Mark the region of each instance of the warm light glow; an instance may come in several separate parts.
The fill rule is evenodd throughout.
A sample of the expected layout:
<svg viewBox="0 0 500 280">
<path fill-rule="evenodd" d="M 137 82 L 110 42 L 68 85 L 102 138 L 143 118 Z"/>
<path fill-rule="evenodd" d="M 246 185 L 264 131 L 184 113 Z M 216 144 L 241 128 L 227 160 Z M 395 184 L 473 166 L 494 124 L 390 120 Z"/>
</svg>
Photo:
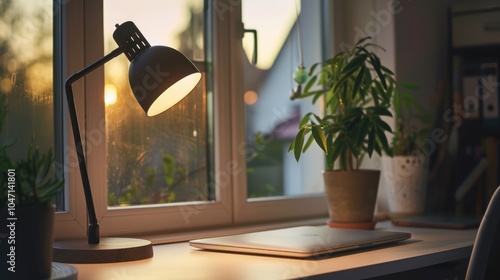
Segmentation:
<svg viewBox="0 0 500 280">
<path fill-rule="evenodd" d="M 244 101 L 246 105 L 254 105 L 258 100 L 258 95 L 255 91 L 251 90 L 245 92 L 244 97 Z"/>
<path fill-rule="evenodd" d="M 177 82 L 162 93 L 151 105 L 147 112 L 148 117 L 154 116 L 161 113 L 174 105 L 184 98 L 188 94 L 191 92 L 201 79 L 201 73 L 198 72 L 187 76 Z"/>
<path fill-rule="evenodd" d="M 117 100 L 117 90 L 115 86 L 111 84 L 107 84 L 105 87 L 104 94 L 104 98 L 105 104 L 106 106 L 115 104 Z"/>
<path fill-rule="evenodd" d="M 102 2 L 105 16 L 103 18 L 104 21 L 103 26 L 105 30 L 105 34 L 111 34 L 114 32 L 116 23 L 122 23 L 132 19 L 151 45 L 167 45 L 175 49 L 179 49 L 182 40 L 179 34 L 188 28 L 191 23 L 191 13 L 196 12 L 203 11 L 203 1 L 153 0 L 144 1 L 126 0 L 107 0 Z M 114 48 L 115 44 L 105 44 L 105 53 L 109 52 Z M 161 18 L 161 26 L 169 28 L 158 28 L 158 21 L 153 19 L 157 19 Z M 168 9 L 168 16 L 165 16 L 165 9 Z"/>
</svg>

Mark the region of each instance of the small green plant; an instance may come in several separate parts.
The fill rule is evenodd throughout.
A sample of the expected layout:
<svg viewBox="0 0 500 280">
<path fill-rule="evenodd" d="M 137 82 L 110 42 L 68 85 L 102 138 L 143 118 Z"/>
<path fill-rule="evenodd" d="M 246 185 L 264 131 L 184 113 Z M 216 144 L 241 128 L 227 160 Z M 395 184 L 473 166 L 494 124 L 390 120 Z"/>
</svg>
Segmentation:
<svg viewBox="0 0 500 280">
<path fill-rule="evenodd" d="M 14 163 L 9 169 L 15 170 L 15 185 L 2 184 L 2 194 L 8 197 L 7 192 L 11 190 L 15 191 L 15 197 L 16 205 L 21 206 L 30 206 L 40 204 L 51 204 L 54 198 L 59 192 L 64 185 L 64 181 L 55 177 L 51 171 L 55 158 L 51 150 L 42 154 L 35 146 L 31 145 L 28 151 L 26 158 Z M 9 202 L 4 197 L 1 202 Z"/>
<path fill-rule="evenodd" d="M 394 90 L 394 73 L 382 65 L 378 56 L 368 49 L 375 48 L 382 48 L 375 44 L 369 43 L 370 37 L 361 39 L 352 49 L 340 53 L 322 63 L 317 63 L 312 66 L 309 72 L 309 79 L 300 98 L 312 98 L 312 103 L 323 100 L 323 117 L 309 111 L 301 120 L 298 133 L 289 147 L 289 151 L 294 151 L 295 158 L 299 160 L 301 155 L 314 142 L 324 151 L 328 170 L 333 170 L 336 162 L 341 170 L 354 170 L 359 169 L 363 157 L 367 154 L 371 157 L 374 152 L 380 155 L 384 152 L 393 155 L 385 134 L 393 132 L 382 116 L 393 116 L 389 110 L 391 103 L 391 97 Z M 319 85 L 320 89 L 312 88 Z M 319 70 L 314 72 L 319 65 Z"/>
</svg>

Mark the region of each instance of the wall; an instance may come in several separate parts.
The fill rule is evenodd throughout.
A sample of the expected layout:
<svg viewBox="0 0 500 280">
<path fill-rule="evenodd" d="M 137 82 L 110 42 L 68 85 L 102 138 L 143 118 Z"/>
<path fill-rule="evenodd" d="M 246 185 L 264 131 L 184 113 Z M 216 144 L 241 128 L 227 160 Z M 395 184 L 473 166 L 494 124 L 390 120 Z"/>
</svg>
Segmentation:
<svg viewBox="0 0 500 280">
<path fill-rule="evenodd" d="M 439 83 L 446 79 L 447 63 L 447 5 L 442 1 L 429 1 L 406 1 L 402 12 L 395 17 L 395 33 L 396 41 L 395 45 L 396 67 L 397 78 L 401 81 L 405 81 L 413 83 L 420 87 L 420 91 L 415 96 L 424 106 L 434 112 L 436 108 L 436 99 L 438 94 L 442 94 L 442 92 L 436 92 Z"/>
</svg>

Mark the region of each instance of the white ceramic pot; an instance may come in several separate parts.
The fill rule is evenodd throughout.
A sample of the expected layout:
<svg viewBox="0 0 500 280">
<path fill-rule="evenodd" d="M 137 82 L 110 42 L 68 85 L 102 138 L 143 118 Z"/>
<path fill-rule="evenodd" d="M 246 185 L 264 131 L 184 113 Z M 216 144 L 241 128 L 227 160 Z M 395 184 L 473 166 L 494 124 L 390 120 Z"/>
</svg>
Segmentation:
<svg viewBox="0 0 500 280">
<path fill-rule="evenodd" d="M 391 216 L 403 216 L 420 214 L 425 211 L 428 170 L 428 159 L 416 156 L 396 156 L 394 157 L 382 157 L 382 174 L 387 192 L 387 198 L 389 211 Z"/>
</svg>

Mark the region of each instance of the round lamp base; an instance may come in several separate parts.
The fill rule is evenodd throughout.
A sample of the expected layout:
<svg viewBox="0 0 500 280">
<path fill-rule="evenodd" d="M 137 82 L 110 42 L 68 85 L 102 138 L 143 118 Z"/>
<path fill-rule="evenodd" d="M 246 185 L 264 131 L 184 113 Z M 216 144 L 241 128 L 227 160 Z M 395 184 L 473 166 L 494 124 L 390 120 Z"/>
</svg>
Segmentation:
<svg viewBox="0 0 500 280">
<path fill-rule="evenodd" d="M 88 244 L 87 240 L 67 240 L 54 242 L 53 262 L 72 263 L 107 263 L 133 261 L 145 259 L 153 257 L 152 243 L 148 240 L 129 238 L 101 238 L 99 244 Z"/>
</svg>

